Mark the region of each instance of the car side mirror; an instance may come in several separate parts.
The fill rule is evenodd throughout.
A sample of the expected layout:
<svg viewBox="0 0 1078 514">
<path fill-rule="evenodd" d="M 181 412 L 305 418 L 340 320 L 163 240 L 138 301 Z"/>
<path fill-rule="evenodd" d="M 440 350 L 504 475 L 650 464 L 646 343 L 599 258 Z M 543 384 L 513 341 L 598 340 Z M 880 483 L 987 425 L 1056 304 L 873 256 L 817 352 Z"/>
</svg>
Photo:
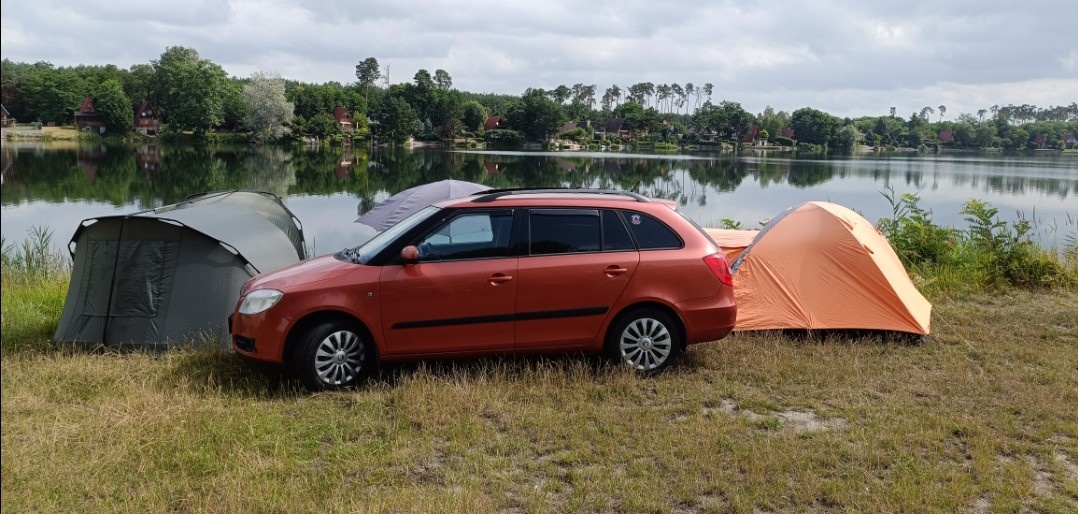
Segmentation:
<svg viewBox="0 0 1078 514">
<path fill-rule="evenodd" d="M 418 248 L 414 245 L 409 245 L 401 249 L 400 257 L 401 261 L 405 264 L 417 264 L 419 261 L 419 253 Z"/>
</svg>

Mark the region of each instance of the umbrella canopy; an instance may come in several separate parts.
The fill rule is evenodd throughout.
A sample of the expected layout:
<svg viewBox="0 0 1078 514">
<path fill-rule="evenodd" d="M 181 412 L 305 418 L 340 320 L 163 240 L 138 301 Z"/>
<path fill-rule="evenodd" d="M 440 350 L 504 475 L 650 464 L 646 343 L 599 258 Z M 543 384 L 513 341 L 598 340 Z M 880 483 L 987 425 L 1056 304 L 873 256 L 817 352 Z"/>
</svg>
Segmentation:
<svg viewBox="0 0 1078 514">
<path fill-rule="evenodd" d="M 369 226 L 379 231 L 388 229 L 400 221 L 414 213 L 434 203 L 444 200 L 467 196 L 473 193 L 489 189 L 489 187 L 481 184 L 450 179 L 426 184 L 407 189 L 385 200 L 354 221 Z"/>
</svg>

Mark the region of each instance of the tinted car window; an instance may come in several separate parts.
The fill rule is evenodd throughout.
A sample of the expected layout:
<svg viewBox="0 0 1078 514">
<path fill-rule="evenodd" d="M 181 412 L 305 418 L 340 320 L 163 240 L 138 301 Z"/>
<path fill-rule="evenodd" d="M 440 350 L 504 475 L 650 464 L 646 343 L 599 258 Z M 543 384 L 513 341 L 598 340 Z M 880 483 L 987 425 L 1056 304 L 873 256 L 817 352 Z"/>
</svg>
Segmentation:
<svg viewBox="0 0 1078 514">
<path fill-rule="evenodd" d="M 631 250 L 635 249 L 632 239 L 621 218 L 616 211 L 608 211 L 603 211 L 602 219 L 603 227 L 603 251 Z"/>
<path fill-rule="evenodd" d="M 623 211 L 622 214 L 640 249 L 660 249 L 681 248 L 683 243 L 674 231 L 650 215 L 631 211 Z"/>
<path fill-rule="evenodd" d="M 601 219 L 598 210 L 586 209 L 536 209 L 530 211 L 530 254 L 537 255 L 599 251 L 601 247 Z"/>
<path fill-rule="evenodd" d="M 417 243 L 421 261 L 450 260 L 473 258 L 502 257 L 508 254 L 508 245 L 512 222 L 512 211 L 474 211 L 464 212 L 450 218 L 445 222 L 436 227 Z"/>
</svg>

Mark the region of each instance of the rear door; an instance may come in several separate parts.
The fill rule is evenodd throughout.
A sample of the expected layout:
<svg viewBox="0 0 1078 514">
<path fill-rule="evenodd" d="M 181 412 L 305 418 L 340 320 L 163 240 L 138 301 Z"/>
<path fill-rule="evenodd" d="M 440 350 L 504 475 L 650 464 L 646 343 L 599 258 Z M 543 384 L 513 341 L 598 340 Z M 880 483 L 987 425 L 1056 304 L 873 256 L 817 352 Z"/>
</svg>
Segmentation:
<svg viewBox="0 0 1078 514">
<path fill-rule="evenodd" d="M 527 214 L 527 244 L 519 261 L 516 308 L 516 342 L 518 348 L 546 348 L 580 346 L 594 340 L 607 316 L 636 270 L 639 256 L 623 222 L 616 212 L 593 209 L 531 209 Z"/>
<path fill-rule="evenodd" d="M 517 287 L 517 258 L 509 256 L 508 250 L 514 212 L 509 209 L 476 211 L 472 210 L 458 212 L 414 242 L 420 250 L 419 264 L 391 265 L 383 267 L 380 290 L 383 331 L 390 354 L 431 354 L 508 349 L 513 347 L 513 309 Z"/>
</svg>

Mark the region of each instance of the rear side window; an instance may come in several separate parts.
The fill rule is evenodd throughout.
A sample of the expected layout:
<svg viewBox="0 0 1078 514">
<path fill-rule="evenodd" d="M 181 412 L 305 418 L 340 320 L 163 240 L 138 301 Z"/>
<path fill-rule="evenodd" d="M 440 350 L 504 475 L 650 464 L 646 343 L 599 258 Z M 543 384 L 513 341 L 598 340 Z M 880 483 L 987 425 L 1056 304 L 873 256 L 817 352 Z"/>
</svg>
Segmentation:
<svg viewBox="0 0 1078 514">
<path fill-rule="evenodd" d="M 530 255 L 537 255 L 592 252 L 601 250 L 601 218 L 598 210 L 590 209 L 532 209 L 529 214 L 530 240 Z"/>
<path fill-rule="evenodd" d="M 668 249 L 679 248 L 683 247 L 683 242 L 674 231 L 652 216 L 642 213 L 631 211 L 622 211 L 621 213 L 624 218 L 629 229 L 641 250 L 650 249 Z"/>
</svg>

